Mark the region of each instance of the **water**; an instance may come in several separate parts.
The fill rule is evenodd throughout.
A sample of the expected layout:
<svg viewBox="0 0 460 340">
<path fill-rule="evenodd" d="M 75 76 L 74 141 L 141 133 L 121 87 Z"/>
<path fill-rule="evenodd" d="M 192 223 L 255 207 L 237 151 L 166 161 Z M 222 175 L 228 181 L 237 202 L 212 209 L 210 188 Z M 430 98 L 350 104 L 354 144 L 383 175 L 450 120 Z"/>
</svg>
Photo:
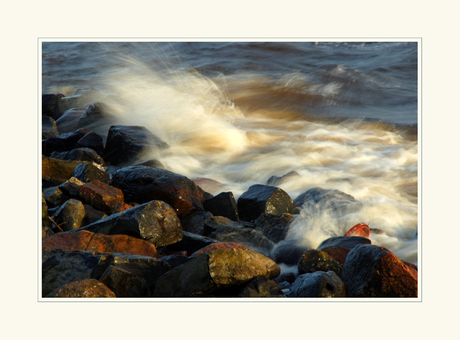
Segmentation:
<svg viewBox="0 0 460 340">
<path fill-rule="evenodd" d="M 194 179 L 201 178 L 202 188 L 213 194 L 231 190 L 237 199 L 252 184 L 266 184 L 270 177 L 295 171 L 300 175 L 278 185 L 293 198 L 313 187 L 341 190 L 363 203 L 362 211 L 337 218 L 317 207 L 305 207 L 294 222 L 287 237 L 316 246 L 331 235 L 342 235 L 355 224 L 363 222 L 384 232 L 371 235 L 372 242 L 388 248 L 403 260 L 417 264 L 418 210 L 418 47 L 416 42 L 361 43 L 339 42 L 259 42 L 72 42 L 66 43 L 44 42 L 42 48 L 42 93 L 62 93 L 68 96 L 86 94 L 86 106 L 93 101 L 104 102 L 113 114 L 112 124 L 143 125 L 170 145 L 169 149 L 150 155 L 162 162 L 167 169 Z M 107 135 L 107 124 L 91 127 L 103 136 Z"/>
</svg>

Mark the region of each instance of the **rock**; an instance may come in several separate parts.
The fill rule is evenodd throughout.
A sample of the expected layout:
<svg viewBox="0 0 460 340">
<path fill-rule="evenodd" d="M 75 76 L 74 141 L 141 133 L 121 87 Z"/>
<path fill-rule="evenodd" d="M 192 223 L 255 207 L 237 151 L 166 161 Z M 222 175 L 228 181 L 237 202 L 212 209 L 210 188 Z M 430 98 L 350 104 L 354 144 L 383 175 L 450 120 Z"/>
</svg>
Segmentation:
<svg viewBox="0 0 460 340">
<path fill-rule="evenodd" d="M 71 198 L 66 194 L 61 191 L 58 186 L 51 186 L 53 187 L 44 188 L 42 192 L 43 195 L 48 207 L 51 208 L 57 207 L 61 205 Z"/>
<path fill-rule="evenodd" d="M 94 132 L 90 132 L 88 133 L 78 140 L 75 146 L 77 148 L 88 148 L 94 150 L 98 155 L 102 157 L 104 153 L 104 145 L 103 140 L 101 136 Z"/>
<path fill-rule="evenodd" d="M 287 297 L 346 297 L 346 292 L 345 285 L 337 274 L 332 271 L 325 272 L 321 271 L 299 275 L 292 285 L 288 294 Z"/>
<path fill-rule="evenodd" d="M 311 248 L 298 242 L 294 239 L 285 239 L 274 246 L 274 248 L 272 249 L 270 257 L 277 263 L 283 263 L 289 265 L 297 265 L 303 253 L 311 249 Z"/>
<path fill-rule="evenodd" d="M 70 161 L 60 160 L 43 156 L 42 157 L 42 184 L 45 189 L 51 186 L 56 186 L 65 182 L 72 176 L 73 171 L 77 165 L 82 163 L 79 161 Z"/>
<path fill-rule="evenodd" d="M 78 191 L 79 189 L 84 183 L 78 179 L 74 177 L 71 177 L 65 182 L 59 185 L 58 188 L 65 196 L 72 198 L 78 198 Z"/>
<path fill-rule="evenodd" d="M 159 161 L 155 159 L 153 159 L 137 164 L 133 165 L 136 166 L 144 166 L 157 168 L 164 169 L 164 168 L 163 164 Z"/>
<path fill-rule="evenodd" d="M 55 120 L 57 120 L 62 114 L 62 113 L 59 108 L 59 105 L 60 99 L 65 96 L 62 94 L 43 94 L 42 97 L 42 115 L 46 115 L 49 116 Z"/>
<path fill-rule="evenodd" d="M 176 243 L 160 248 L 158 248 L 158 252 L 165 255 L 179 252 L 184 251 L 188 254 L 192 254 L 198 250 L 210 245 L 218 242 L 219 241 L 207 237 L 188 232 L 184 231 L 182 240 Z"/>
<path fill-rule="evenodd" d="M 189 258 L 185 255 L 167 255 L 167 256 L 160 257 L 161 261 L 168 263 L 172 269 L 181 265 L 189 261 Z"/>
<path fill-rule="evenodd" d="M 183 233 L 179 219 L 172 208 L 164 202 L 160 201 L 153 201 L 132 208 L 110 216 L 86 226 L 82 229 L 107 235 L 122 234 L 142 239 L 154 244 L 157 248 L 178 242 L 182 239 Z"/>
<path fill-rule="evenodd" d="M 363 205 L 352 196 L 337 190 L 330 190 L 317 187 L 309 190 L 298 196 L 294 201 L 295 204 L 300 207 L 311 206 L 315 206 L 324 211 L 328 211 L 333 216 L 338 218 L 350 213 L 357 212 Z"/>
<path fill-rule="evenodd" d="M 235 200 L 232 192 L 223 192 L 207 199 L 203 202 L 203 206 L 205 210 L 211 212 L 215 216 L 221 216 L 226 217 L 232 220 L 237 222 L 239 221 L 237 204 Z"/>
<path fill-rule="evenodd" d="M 245 246 L 238 243 L 232 242 L 219 242 L 217 243 L 213 243 L 200 249 L 196 251 L 190 255 L 192 257 L 202 255 L 200 254 L 211 252 L 218 249 L 228 249 L 226 248 L 236 249 L 240 248 L 241 249 L 248 249 Z"/>
<path fill-rule="evenodd" d="M 247 283 L 256 277 L 260 276 L 270 279 L 277 277 L 280 273 L 280 269 L 278 265 L 268 258 L 249 249 L 233 248 L 225 248 L 202 254 L 193 258 L 185 264 L 175 268 L 168 272 L 158 279 L 155 285 L 154 296 L 165 297 L 211 296 L 219 295 L 219 291 L 225 290 L 237 287 L 240 289 L 241 285 Z"/>
<path fill-rule="evenodd" d="M 279 286 L 274 280 L 270 280 L 264 277 L 255 277 L 238 295 L 238 297 L 283 297 L 285 296 Z"/>
<path fill-rule="evenodd" d="M 114 210 L 115 206 L 119 203 L 124 202 L 124 197 L 123 192 L 119 189 L 108 185 L 98 180 L 94 180 L 79 187 L 78 192 L 78 197 L 83 203 L 91 205 L 94 208 L 109 214 Z"/>
<path fill-rule="evenodd" d="M 360 245 L 366 245 L 371 244 L 371 240 L 370 239 L 358 236 L 340 236 L 338 237 L 332 237 L 325 240 L 316 248 L 320 250 L 321 250 L 328 247 L 340 247 L 352 250 L 355 246 Z"/>
<path fill-rule="evenodd" d="M 108 217 L 108 216 L 105 212 L 95 209 L 90 205 L 86 204 L 84 204 L 85 210 L 85 221 L 87 221 L 87 224 L 91 224 L 104 218 Z"/>
<path fill-rule="evenodd" d="M 71 176 L 76 178 L 85 183 L 91 182 L 96 180 L 109 185 L 111 184 L 111 178 L 109 174 L 97 167 L 92 164 L 78 164 L 75 168 L 71 175 Z"/>
<path fill-rule="evenodd" d="M 343 266 L 344 263 L 347 256 L 350 251 L 351 250 L 346 248 L 340 247 L 327 247 L 320 249 L 323 251 L 328 254 Z"/>
<path fill-rule="evenodd" d="M 286 236 L 289 229 L 289 225 L 294 215 L 287 213 L 282 214 L 261 214 L 254 222 L 255 228 L 262 231 L 265 236 L 273 242 L 277 243 L 285 239 Z"/>
<path fill-rule="evenodd" d="M 255 184 L 251 187 L 239 197 L 237 205 L 239 216 L 241 220 L 251 222 L 258 218 L 262 213 L 269 214 L 273 214 L 292 213 L 297 207 L 287 193 L 281 189 L 271 186 Z"/>
<path fill-rule="evenodd" d="M 191 178 L 195 184 L 201 188 L 207 193 L 206 198 L 206 199 L 211 197 L 215 194 L 225 191 L 228 187 L 224 184 L 212 179 L 208 178 L 198 177 Z"/>
<path fill-rule="evenodd" d="M 347 296 L 352 297 L 417 297 L 418 292 L 417 283 L 417 277 L 411 269 L 402 261 L 386 248 L 370 245 L 358 245 L 350 251 L 343 266 L 342 279 L 348 290 Z"/>
<path fill-rule="evenodd" d="M 108 164 L 117 165 L 127 163 L 136 159 L 138 159 L 150 152 L 160 149 L 166 148 L 167 144 L 157 137 L 144 127 L 140 126 L 111 126 L 109 129 L 104 154 L 104 158 Z"/>
<path fill-rule="evenodd" d="M 163 169 L 141 166 L 129 166 L 117 170 L 112 176 L 112 185 L 122 190 L 124 194 L 126 202 L 144 203 L 154 200 L 161 200 L 167 203 L 173 207 L 180 218 L 185 216 L 195 210 L 203 210 L 202 202 L 205 200 L 204 193 L 195 183 L 186 177 Z"/>
<path fill-rule="evenodd" d="M 71 133 L 65 133 L 55 137 L 52 137 L 42 141 L 42 154 L 49 157 L 54 151 L 59 152 L 70 151 L 76 147 L 76 143 L 85 135 L 91 131 L 87 129 L 83 128 L 78 130 Z"/>
<path fill-rule="evenodd" d="M 123 202 L 117 204 L 112 212 L 112 214 L 115 214 L 129 209 L 133 207 L 133 206 Z"/>
<path fill-rule="evenodd" d="M 112 115 L 109 112 L 108 107 L 102 103 L 92 103 L 88 108 L 81 116 L 77 124 L 78 127 L 86 127 L 98 122 L 100 123 Z"/>
<path fill-rule="evenodd" d="M 53 214 L 52 218 L 59 227 L 58 228 L 63 231 L 67 231 L 77 229 L 84 225 L 85 209 L 82 202 L 78 200 L 74 199 L 69 199 Z"/>
<path fill-rule="evenodd" d="M 346 237 L 353 236 L 358 236 L 362 237 L 369 238 L 370 234 L 370 231 L 369 226 L 363 223 L 359 223 L 351 228 L 344 236 Z"/>
<path fill-rule="evenodd" d="M 51 154 L 52 159 L 53 158 L 65 160 L 70 160 L 85 161 L 91 163 L 100 164 L 98 165 L 104 166 L 105 164 L 104 160 L 92 149 L 88 148 L 77 148 L 70 151 L 58 152 L 56 151 Z"/>
<path fill-rule="evenodd" d="M 272 176 L 268 179 L 267 184 L 267 185 L 274 186 L 279 186 L 284 183 L 294 179 L 294 180 L 302 176 L 295 171 L 292 171 L 282 176 Z"/>
<path fill-rule="evenodd" d="M 59 134 L 56 122 L 51 117 L 44 115 L 42 117 L 42 139 L 47 139 L 49 138 L 58 136 Z"/>
<path fill-rule="evenodd" d="M 50 227 L 50 220 L 49 218 L 47 205 L 44 196 L 42 192 L 42 239 L 44 239 L 54 234 Z"/>
<path fill-rule="evenodd" d="M 50 293 L 47 297 L 77 298 L 114 298 L 116 297 L 113 291 L 112 291 L 104 284 L 94 279 L 87 279 L 85 280 L 77 281 L 66 284 Z"/>
<path fill-rule="evenodd" d="M 185 231 L 200 235 L 205 235 L 205 229 L 209 233 L 210 228 L 217 223 L 214 217 L 210 212 L 206 211 L 194 211 L 181 219 L 181 223 L 184 231 Z"/>
<path fill-rule="evenodd" d="M 61 133 L 67 133 L 72 132 L 78 129 L 79 128 L 78 124 L 79 120 L 81 117 L 85 112 L 85 110 L 80 108 L 71 108 L 67 110 L 66 110 L 59 119 L 57 119 L 56 123 L 58 128 Z"/>
<path fill-rule="evenodd" d="M 71 250 L 92 251 L 102 253 L 116 253 L 133 254 L 157 258 L 159 258 L 156 248 L 152 243 L 133 237 L 125 235 L 106 235 L 94 233 L 86 230 L 82 230 L 74 233 L 69 233 L 65 232 L 56 234 L 42 241 L 42 249 L 53 250 L 51 249 Z"/>
<path fill-rule="evenodd" d="M 302 255 L 298 263 L 298 270 L 299 274 L 312 273 L 317 271 L 321 271 L 325 272 L 332 271 L 336 273 L 340 278 L 342 271 L 342 265 L 327 253 L 323 251 L 319 250 L 309 250 Z"/>
</svg>

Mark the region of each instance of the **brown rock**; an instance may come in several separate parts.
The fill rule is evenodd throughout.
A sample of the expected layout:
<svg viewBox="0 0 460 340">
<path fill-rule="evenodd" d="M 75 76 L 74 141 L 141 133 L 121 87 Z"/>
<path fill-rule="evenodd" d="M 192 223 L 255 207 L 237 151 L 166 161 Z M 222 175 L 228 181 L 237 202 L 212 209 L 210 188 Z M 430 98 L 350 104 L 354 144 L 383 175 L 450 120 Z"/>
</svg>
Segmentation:
<svg viewBox="0 0 460 340">
<path fill-rule="evenodd" d="M 191 254 L 191 256 L 198 256 L 204 253 L 208 253 L 218 249 L 225 249 L 229 248 L 236 249 L 248 249 L 245 246 L 234 242 L 218 242 L 205 247 Z"/>
<path fill-rule="evenodd" d="M 370 233 L 370 229 L 368 225 L 363 223 L 359 223 L 351 228 L 348 232 L 344 234 L 345 237 L 354 236 L 358 236 L 362 237 L 369 238 Z"/>
<path fill-rule="evenodd" d="M 116 205 L 112 213 L 113 214 L 115 214 L 129 209 L 133 207 L 133 206 L 128 204 L 124 202 L 121 202 Z"/>
<path fill-rule="evenodd" d="M 53 297 L 76 298 L 114 298 L 116 297 L 113 291 L 112 291 L 104 284 L 94 279 L 84 279 L 86 280 L 77 281 L 67 284 L 57 289 L 48 295 L 47 297 Z"/>
<path fill-rule="evenodd" d="M 342 265 L 345 263 L 345 260 L 347 256 L 350 251 L 351 250 L 346 248 L 340 247 L 327 247 L 321 250 L 325 252 L 328 254 Z"/>
<path fill-rule="evenodd" d="M 56 159 L 44 156 L 42 156 L 42 183 L 48 187 L 51 185 L 58 185 L 63 183 L 71 177 L 74 170 L 76 166 L 83 162 L 77 161 L 69 161 Z"/>
<path fill-rule="evenodd" d="M 94 208 L 110 214 L 114 209 L 117 204 L 124 202 L 124 197 L 123 192 L 119 189 L 108 185 L 97 180 L 81 185 L 78 191 L 78 197 L 83 203 L 91 205 Z"/>
<path fill-rule="evenodd" d="M 342 265 L 327 253 L 323 251 L 319 250 L 309 250 L 302 255 L 299 261 L 298 266 L 298 270 L 299 274 L 312 273 L 317 271 L 321 271 L 325 272 L 332 271 L 336 273 L 340 278 L 342 270 Z"/>
</svg>

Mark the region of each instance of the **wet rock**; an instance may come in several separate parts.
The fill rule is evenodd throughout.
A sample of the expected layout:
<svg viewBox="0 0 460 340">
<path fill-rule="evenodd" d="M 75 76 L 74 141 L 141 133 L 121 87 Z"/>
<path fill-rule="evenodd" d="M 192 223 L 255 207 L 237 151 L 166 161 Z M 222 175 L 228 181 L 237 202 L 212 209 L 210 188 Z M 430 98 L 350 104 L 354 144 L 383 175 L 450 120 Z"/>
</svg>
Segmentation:
<svg viewBox="0 0 460 340">
<path fill-rule="evenodd" d="M 42 249 L 55 249 L 70 250 L 93 251 L 101 253 L 116 253 L 133 254 L 157 258 L 160 257 L 157 252 L 156 248 L 152 243 L 133 237 L 125 235 L 107 235 L 94 233 L 86 230 L 82 230 L 74 233 L 69 233 L 65 232 L 56 234 L 42 241 Z"/>
<path fill-rule="evenodd" d="M 65 182 L 59 185 L 58 188 L 63 194 L 71 198 L 78 198 L 78 191 L 81 185 L 85 184 L 84 183 L 78 179 L 74 177 L 71 177 Z"/>
<path fill-rule="evenodd" d="M 141 163 L 133 165 L 136 166 L 144 166 L 157 168 L 164 169 L 164 167 L 162 163 L 158 160 L 154 159 L 146 161 L 145 161 Z"/>
<path fill-rule="evenodd" d="M 219 241 L 207 237 L 188 232 L 184 231 L 182 240 L 176 243 L 160 248 L 158 248 L 158 252 L 165 255 L 180 252 L 184 252 L 184 251 L 188 254 L 192 254 L 198 250 L 215 243 Z"/>
<path fill-rule="evenodd" d="M 359 223 L 351 228 L 351 229 L 344 234 L 345 237 L 354 236 L 358 236 L 362 237 L 369 238 L 370 234 L 370 230 L 369 226 L 363 223 Z"/>
<path fill-rule="evenodd" d="M 82 202 L 78 200 L 74 199 L 69 199 L 53 214 L 52 218 L 55 223 L 59 225 L 59 229 L 63 231 L 67 231 L 77 229 L 83 226 L 84 222 L 85 213 L 85 209 Z"/>
<path fill-rule="evenodd" d="M 308 246 L 300 243 L 293 239 L 286 239 L 275 245 L 276 246 L 272 249 L 270 257 L 274 259 L 278 263 L 283 263 L 289 265 L 297 265 L 303 253 L 312 249 Z"/>
<path fill-rule="evenodd" d="M 86 204 L 84 204 L 85 210 L 85 218 L 86 224 L 91 224 L 104 218 L 108 217 L 108 213 L 107 215 L 105 212 L 95 209 L 90 205 Z"/>
<path fill-rule="evenodd" d="M 256 277 L 261 276 L 271 280 L 280 274 L 280 267 L 270 259 L 249 249 L 233 248 L 227 248 L 225 249 L 218 249 L 211 252 L 205 253 L 193 258 L 183 265 L 173 269 L 157 280 L 153 296 L 170 297 L 206 296 L 215 294 L 220 290 L 225 290 L 235 286 L 240 289 L 241 285 L 250 281 Z"/>
<path fill-rule="evenodd" d="M 115 206 L 119 203 L 124 202 L 124 197 L 123 192 L 119 189 L 108 185 L 98 180 L 94 180 L 79 187 L 78 192 L 78 198 L 85 204 L 89 204 L 94 208 L 109 214 L 114 210 Z"/>
<path fill-rule="evenodd" d="M 43 94 L 42 97 L 42 115 L 46 115 L 49 116 L 55 120 L 57 120 L 62 114 L 62 113 L 59 108 L 59 103 L 61 99 L 65 95 L 61 94 Z"/>
<path fill-rule="evenodd" d="M 327 253 L 323 251 L 319 250 L 309 250 L 302 255 L 298 263 L 298 270 L 299 274 L 312 273 L 317 271 L 321 271 L 325 272 L 332 271 L 336 273 L 340 278 L 342 271 L 342 265 Z"/>
<path fill-rule="evenodd" d="M 283 297 L 285 296 L 279 286 L 274 280 L 270 280 L 264 277 L 255 277 L 238 295 L 238 297 Z"/>
<path fill-rule="evenodd" d="M 321 250 L 328 247 L 340 247 L 352 250 L 355 246 L 360 245 L 366 245 L 371 244 L 371 240 L 367 238 L 358 236 L 340 236 L 338 237 L 332 237 L 325 240 L 316 248 L 320 250 Z"/>
<path fill-rule="evenodd" d="M 237 204 L 235 200 L 232 192 L 222 192 L 222 193 L 207 199 L 203 202 L 203 206 L 205 210 L 211 212 L 215 216 L 221 216 L 226 217 L 232 220 L 237 222 L 239 221 Z"/>
<path fill-rule="evenodd" d="M 358 245 L 349 252 L 344 264 L 342 274 L 342 280 L 346 284 L 348 291 L 348 296 L 353 297 L 417 297 L 418 290 L 417 285 L 417 277 L 407 265 L 386 248 L 370 245 Z"/>
<path fill-rule="evenodd" d="M 206 211 L 194 211 L 187 215 L 181 219 L 181 223 L 184 231 L 185 231 L 200 235 L 205 235 L 205 230 L 209 230 L 213 225 L 217 223 L 214 218 L 214 217 L 210 212 Z"/>
<path fill-rule="evenodd" d="M 88 148 L 94 150 L 98 155 L 102 157 L 104 153 L 104 146 L 103 139 L 101 136 L 94 132 L 90 132 L 88 133 L 78 140 L 75 146 L 77 148 Z M 103 163 L 98 163 L 101 164 Z"/>
<path fill-rule="evenodd" d="M 70 151 L 76 147 L 76 143 L 85 135 L 91 131 L 84 128 L 70 133 L 64 133 L 58 136 L 49 138 L 45 140 L 42 140 L 42 154 L 49 157 L 53 152 L 59 152 Z"/>
<path fill-rule="evenodd" d="M 49 138 L 58 136 L 59 134 L 56 122 L 51 117 L 44 115 L 42 117 L 42 139 L 47 139 Z"/>
<path fill-rule="evenodd" d="M 58 186 L 51 186 L 53 187 L 44 188 L 42 192 L 43 195 L 48 207 L 51 208 L 57 207 L 61 205 L 71 198 L 66 194 L 61 191 Z"/>
<path fill-rule="evenodd" d="M 337 190 L 333 190 L 316 187 L 309 190 L 298 196 L 294 201 L 295 204 L 300 207 L 311 206 L 317 207 L 323 211 L 328 211 L 333 216 L 338 218 L 350 213 L 356 212 L 362 208 L 362 204 L 352 196 Z"/>
<path fill-rule="evenodd" d="M 109 185 L 111 184 L 111 178 L 109 174 L 92 164 L 78 164 L 75 168 L 71 175 L 71 176 L 76 178 L 85 183 L 91 182 L 96 180 Z"/>
<path fill-rule="evenodd" d="M 344 263 L 347 256 L 350 251 L 351 250 L 346 248 L 340 247 L 327 247 L 320 249 L 323 251 L 328 254 L 343 266 Z"/>
<path fill-rule="evenodd" d="M 168 263 L 172 269 L 181 265 L 189 261 L 189 258 L 185 255 L 167 255 L 167 256 L 160 257 L 161 261 Z"/>
<path fill-rule="evenodd" d="M 104 154 L 104 158 L 108 164 L 117 165 L 127 163 L 136 159 L 138 159 L 150 152 L 156 151 L 167 147 L 167 144 L 157 137 L 144 127 L 140 126 L 111 126 L 109 129 Z"/>
<path fill-rule="evenodd" d="M 226 248 L 236 249 L 240 248 L 242 249 L 246 249 L 248 248 L 243 245 L 238 243 L 232 242 L 217 242 L 219 243 L 214 243 L 204 247 L 196 251 L 189 256 L 198 256 L 204 253 L 212 252 L 213 251 L 219 249 L 228 249 Z"/>
<path fill-rule="evenodd" d="M 113 291 L 112 291 L 104 284 L 94 279 L 87 279 L 85 280 L 77 281 L 66 284 L 50 293 L 47 297 L 77 298 L 114 298 L 116 297 Z"/>
<path fill-rule="evenodd" d="M 86 111 L 82 114 L 78 121 L 77 126 L 80 127 L 84 127 L 89 126 L 95 123 L 100 123 L 110 117 L 111 115 L 107 106 L 102 103 L 97 102 L 90 105 Z"/>
<path fill-rule="evenodd" d="M 195 210 L 203 210 L 202 202 L 205 200 L 204 193 L 195 183 L 186 177 L 163 169 L 141 166 L 129 166 L 118 170 L 112 175 L 112 185 L 122 190 L 125 196 L 126 202 L 131 202 L 144 203 L 153 200 L 161 200 L 167 203 L 173 207 L 180 218 L 185 216 Z"/>
<path fill-rule="evenodd" d="M 262 231 L 264 235 L 272 241 L 277 243 L 285 239 L 286 236 L 289 229 L 289 225 L 294 215 L 287 213 L 282 214 L 261 214 L 254 222 L 255 228 Z"/>
<path fill-rule="evenodd" d="M 100 164 L 98 165 L 104 166 L 105 164 L 104 160 L 92 149 L 88 148 L 77 148 L 70 151 L 58 152 L 54 151 L 51 155 L 52 158 L 66 160 L 87 161 L 85 162 Z"/>
<path fill-rule="evenodd" d="M 262 214 L 273 214 L 292 213 L 297 207 L 287 193 L 281 189 L 271 186 L 256 184 L 251 187 L 239 197 L 237 205 L 240 219 L 244 221 L 253 221 L 258 218 Z"/>
<path fill-rule="evenodd" d="M 288 294 L 287 297 L 346 297 L 346 290 L 345 285 L 337 274 L 332 271 L 325 272 L 321 271 L 299 275 L 292 285 Z"/>
<path fill-rule="evenodd" d="M 67 181 L 71 177 L 74 170 L 77 165 L 82 163 L 79 161 L 68 161 L 51 158 L 42 155 L 42 184 L 44 188 L 46 188 L 59 185 Z"/>
<path fill-rule="evenodd" d="M 80 108 L 71 108 L 67 110 L 62 114 L 62 115 L 56 122 L 58 129 L 61 133 L 67 133 L 72 132 L 78 129 L 79 128 L 78 123 L 80 118 L 85 112 L 85 110 Z"/>
<path fill-rule="evenodd" d="M 107 235 L 122 234 L 142 239 L 152 243 L 157 247 L 161 247 L 181 241 L 184 234 L 179 220 L 173 209 L 167 203 L 160 201 L 153 201 L 132 208 L 110 216 L 86 226 L 82 229 Z"/>
<path fill-rule="evenodd" d="M 208 178 L 199 177 L 195 177 L 191 179 L 193 180 L 193 182 L 201 188 L 208 194 L 206 198 L 206 199 L 211 197 L 214 195 L 224 191 L 227 189 L 227 186 L 215 180 Z"/>
<path fill-rule="evenodd" d="M 50 227 L 50 221 L 48 213 L 48 209 L 43 193 L 42 194 L 42 239 L 44 239 L 54 234 Z"/>
<path fill-rule="evenodd" d="M 123 202 L 117 204 L 112 212 L 112 214 L 115 214 L 129 209 L 133 207 L 133 206 Z"/>
<path fill-rule="evenodd" d="M 279 186 L 282 184 L 291 180 L 294 180 L 302 176 L 295 171 L 292 171 L 282 176 L 272 176 L 268 179 L 267 184 L 267 185 L 274 186 Z"/>
</svg>

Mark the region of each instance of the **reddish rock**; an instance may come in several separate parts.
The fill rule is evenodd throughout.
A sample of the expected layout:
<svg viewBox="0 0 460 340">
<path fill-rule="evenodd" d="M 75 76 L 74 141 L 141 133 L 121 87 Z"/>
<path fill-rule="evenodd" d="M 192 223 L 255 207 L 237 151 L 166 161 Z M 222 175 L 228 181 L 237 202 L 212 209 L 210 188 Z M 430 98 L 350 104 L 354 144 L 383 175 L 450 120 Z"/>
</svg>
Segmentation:
<svg viewBox="0 0 460 340">
<path fill-rule="evenodd" d="M 115 214 L 129 209 L 133 207 L 133 206 L 128 204 L 124 202 L 121 202 L 116 205 L 112 213 L 113 214 Z"/>
<path fill-rule="evenodd" d="M 75 167 L 83 162 L 77 161 L 69 161 L 56 159 L 44 156 L 42 156 L 42 182 L 44 186 L 49 187 L 53 185 L 58 185 L 63 183 L 67 181 L 71 177 Z"/>
<path fill-rule="evenodd" d="M 344 236 L 346 237 L 353 236 L 359 236 L 367 238 L 369 238 L 370 233 L 370 229 L 369 226 L 363 223 L 359 223 L 351 228 L 348 232 L 346 232 Z"/>
<path fill-rule="evenodd" d="M 109 289 L 106 285 L 94 279 L 86 279 L 84 280 L 72 282 L 61 287 L 50 293 L 47 297 L 53 297 L 76 298 L 114 298 L 116 297 L 113 291 Z"/>
<path fill-rule="evenodd" d="M 345 263 L 345 260 L 347 256 L 350 251 L 351 250 L 346 248 L 340 247 L 327 247 L 321 250 L 327 253 L 338 262 L 342 265 Z"/>
<path fill-rule="evenodd" d="M 103 253 L 117 253 L 132 254 L 153 257 L 157 258 L 160 257 L 157 253 L 156 248 L 153 243 L 126 235 L 107 235 L 99 234 L 84 230 L 73 233 L 64 232 L 55 234 L 47 238 L 42 241 L 42 249 L 45 250 L 61 249 L 62 250 L 70 250 L 93 251 Z"/>
<path fill-rule="evenodd" d="M 354 297 L 417 297 L 418 291 L 418 286 L 417 277 L 414 273 L 414 268 L 407 265 L 386 248 L 370 245 L 359 245 L 350 251 L 343 266 L 342 279 L 346 286 L 348 291 L 347 296 Z"/>
<path fill-rule="evenodd" d="M 191 254 L 191 256 L 196 256 L 200 255 L 204 253 L 208 253 L 218 249 L 225 249 L 229 248 L 236 249 L 248 249 L 245 246 L 238 243 L 232 242 L 218 242 L 220 243 L 215 243 L 205 247 Z"/>
<path fill-rule="evenodd" d="M 122 190 L 108 185 L 104 183 L 97 180 L 81 185 L 78 191 L 78 197 L 83 203 L 91 205 L 95 209 L 111 214 L 117 204 L 124 202 L 124 196 Z"/>
</svg>

